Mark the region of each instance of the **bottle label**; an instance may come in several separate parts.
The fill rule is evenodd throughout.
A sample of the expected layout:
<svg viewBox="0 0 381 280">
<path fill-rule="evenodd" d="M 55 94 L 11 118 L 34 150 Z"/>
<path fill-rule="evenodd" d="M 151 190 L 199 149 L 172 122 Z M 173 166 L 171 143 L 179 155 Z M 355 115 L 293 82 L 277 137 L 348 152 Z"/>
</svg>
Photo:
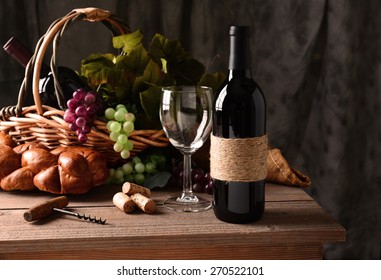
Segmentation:
<svg viewBox="0 0 381 280">
<path fill-rule="evenodd" d="M 247 138 L 223 138 L 217 137 L 211 134 L 210 163 L 210 174 L 212 178 L 224 181 L 249 182 L 257 181 L 265 179 L 267 174 L 268 139 L 267 134 L 259 137 Z"/>
</svg>

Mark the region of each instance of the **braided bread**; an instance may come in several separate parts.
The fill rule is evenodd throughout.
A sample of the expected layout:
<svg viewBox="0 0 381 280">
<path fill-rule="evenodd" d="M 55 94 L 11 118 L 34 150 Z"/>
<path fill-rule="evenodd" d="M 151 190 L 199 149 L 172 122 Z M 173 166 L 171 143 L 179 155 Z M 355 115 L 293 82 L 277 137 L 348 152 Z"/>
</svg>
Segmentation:
<svg viewBox="0 0 381 280">
<path fill-rule="evenodd" d="M 80 194 L 88 192 L 91 188 L 103 184 L 107 179 L 110 174 L 105 162 L 100 153 L 90 148 L 82 147 L 61 147 L 51 151 L 42 145 L 33 143 L 26 143 L 12 148 L 4 138 L 5 133 L 0 132 L 0 186 L 2 190 L 9 191 L 17 190 L 28 191 L 39 190 L 56 194 Z"/>
</svg>

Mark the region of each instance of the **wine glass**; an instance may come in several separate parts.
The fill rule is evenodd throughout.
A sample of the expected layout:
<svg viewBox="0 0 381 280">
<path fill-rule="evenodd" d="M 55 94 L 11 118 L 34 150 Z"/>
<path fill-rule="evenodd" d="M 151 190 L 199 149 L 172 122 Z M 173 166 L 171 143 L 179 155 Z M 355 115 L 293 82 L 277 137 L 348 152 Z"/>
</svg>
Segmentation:
<svg viewBox="0 0 381 280">
<path fill-rule="evenodd" d="M 212 124 L 211 120 L 212 116 L 212 89 L 208 87 L 198 86 L 171 86 L 162 88 L 162 93 L 160 107 L 160 119 L 165 133 L 172 145 L 182 153 L 184 158 L 183 171 L 183 190 L 180 196 L 175 197 L 171 197 L 164 201 L 164 206 L 172 210 L 180 212 L 200 212 L 211 208 L 211 202 L 194 194 L 192 190 L 191 161 L 191 155 L 202 146 L 209 136 L 211 130 Z"/>
</svg>

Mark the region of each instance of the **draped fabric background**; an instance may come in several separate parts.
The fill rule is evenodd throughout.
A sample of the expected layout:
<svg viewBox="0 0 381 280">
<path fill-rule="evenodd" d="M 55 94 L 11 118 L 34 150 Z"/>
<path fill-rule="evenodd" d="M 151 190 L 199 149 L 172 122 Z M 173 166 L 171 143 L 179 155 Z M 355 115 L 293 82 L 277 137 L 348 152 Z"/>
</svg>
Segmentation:
<svg viewBox="0 0 381 280">
<path fill-rule="evenodd" d="M 1 0 L 0 5 L 0 44 L 4 44 L 8 38 L 15 35 L 32 48 L 53 21 L 77 7 L 95 6 L 107 9 L 127 22 L 132 30 L 141 29 L 146 37 L 146 43 L 157 31 L 172 39 L 178 39 L 198 59 L 208 65 L 209 71 L 226 71 L 228 55 L 228 29 L 230 24 L 241 24 L 250 25 L 252 29 L 252 73 L 266 95 L 268 108 L 268 129 L 271 145 L 280 148 L 290 164 L 311 177 L 312 185 L 308 191 L 318 203 L 347 229 L 347 242 L 340 244 L 330 244 L 325 247 L 325 258 L 330 259 L 380 259 L 381 231 L 381 44 L 381 1 L 333 0 L 141 0 L 100 1 Z M 112 51 L 110 35 L 102 26 L 95 27 L 88 23 L 73 25 L 60 42 L 60 64 L 78 69 L 80 60 L 93 52 Z M 16 104 L 19 85 L 24 74 L 23 69 L 6 54 L 0 50 L 0 106 Z"/>
</svg>

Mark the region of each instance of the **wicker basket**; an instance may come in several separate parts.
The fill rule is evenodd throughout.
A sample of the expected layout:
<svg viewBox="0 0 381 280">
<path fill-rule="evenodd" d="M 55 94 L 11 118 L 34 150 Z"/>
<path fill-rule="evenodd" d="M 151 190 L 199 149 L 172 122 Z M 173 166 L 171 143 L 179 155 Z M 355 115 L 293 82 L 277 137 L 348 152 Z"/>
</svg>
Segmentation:
<svg viewBox="0 0 381 280">
<path fill-rule="evenodd" d="M 115 152 L 113 149 L 114 142 L 109 138 L 109 134 L 104 121 L 96 120 L 85 144 L 81 144 L 77 139 L 77 135 L 69 129 L 69 124 L 63 120 L 64 111 L 59 109 L 43 105 L 39 93 L 39 83 L 42 60 L 49 45 L 53 43 L 53 51 L 51 61 L 51 69 L 52 73 L 55 78 L 55 90 L 58 104 L 63 104 L 64 100 L 62 90 L 59 84 L 56 80 L 57 74 L 56 59 L 59 39 L 72 22 L 85 20 L 91 22 L 102 22 L 112 31 L 114 35 L 128 33 L 128 27 L 121 21 L 107 11 L 96 8 L 86 8 L 82 9 L 76 9 L 53 23 L 39 41 L 34 55 L 27 65 L 24 80 L 20 88 L 18 102 L 16 106 L 2 108 L 0 112 L 0 130 L 10 135 L 19 144 L 27 142 L 38 142 L 52 149 L 62 146 L 76 146 L 81 145 L 93 148 L 97 150 L 103 154 L 108 163 L 113 164 L 121 161 L 120 154 Z M 130 156 L 136 155 L 149 147 L 166 147 L 169 142 L 162 130 L 135 130 L 128 138 L 135 144 Z M 23 101 L 30 87 L 32 81 L 32 91 L 35 103 L 33 106 L 23 107 Z"/>
</svg>

